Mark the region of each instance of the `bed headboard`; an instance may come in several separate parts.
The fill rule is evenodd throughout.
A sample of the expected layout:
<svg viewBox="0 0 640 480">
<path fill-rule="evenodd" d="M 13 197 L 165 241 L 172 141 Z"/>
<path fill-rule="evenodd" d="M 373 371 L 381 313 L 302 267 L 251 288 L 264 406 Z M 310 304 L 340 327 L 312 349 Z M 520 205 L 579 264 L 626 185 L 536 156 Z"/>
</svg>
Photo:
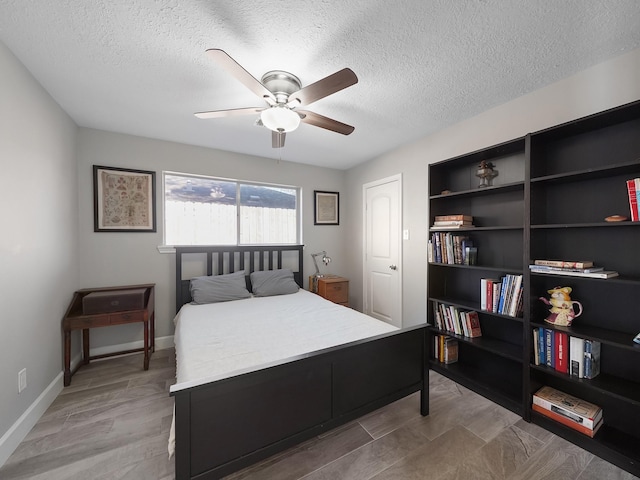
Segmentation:
<svg viewBox="0 0 640 480">
<path fill-rule="evenodd" d="M 190 277 L 185 279 L 186 262 L 189 258 L 189 263 L 196 262 L 201 262 L 205 272 L 198 275 L 219 275 L 245 270 L 248 277 L 251 272 L 284 268 L 289 268 L 293 269 L 295 282 L 302 288 L 303 284 L 303 245 L 255 245 L 253 246 L 192 246 L 176 247 L 176 313 L 185 304 L 191 302 L 190 283 Z M 283 253 L 286 258 L 286 264 L 283 268 Z"/>
</svg>

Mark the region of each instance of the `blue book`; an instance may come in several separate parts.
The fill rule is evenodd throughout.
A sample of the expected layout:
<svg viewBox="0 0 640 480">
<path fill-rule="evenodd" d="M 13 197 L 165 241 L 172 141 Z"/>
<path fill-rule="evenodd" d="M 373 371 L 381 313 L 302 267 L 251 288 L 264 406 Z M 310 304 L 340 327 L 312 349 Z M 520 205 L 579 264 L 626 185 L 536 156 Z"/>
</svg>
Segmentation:
<svg viewBox="0 0 640 480">
<path fill-rule="evenodd" d="M 546 364 L 546 360 L 545 337 L 545 333 L 546 329 L 542 328 L 539 328 L 538 337 L 537 339 L 540 358 L 540 362 L 541 366 Z"/>
<path fill-rule="evenodd" d="M 555 338 L 554 331 L 550 329 L 545 329 L 545 347 L 546 365 L 550 367 L 555 368 L 555 357 L 554 353 L 555 349 Z"/>
</svg>

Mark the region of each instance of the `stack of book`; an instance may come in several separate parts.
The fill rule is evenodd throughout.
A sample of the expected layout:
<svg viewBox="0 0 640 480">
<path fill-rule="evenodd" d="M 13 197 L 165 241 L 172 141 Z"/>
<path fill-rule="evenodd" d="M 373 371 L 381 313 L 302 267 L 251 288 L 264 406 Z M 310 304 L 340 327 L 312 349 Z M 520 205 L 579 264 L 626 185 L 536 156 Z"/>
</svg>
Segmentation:
<svg viewBox="0 0 640 480">
<path fill-rule="evenodd" d="M 435 216 L 433 224 L 431 228 L 433 230 L 447 230 L 465 228 L 473 228 L 473 217 L 468 215 L 458 214 L 448 215 Z"/>
<path fill-rule="evenodd" d="M 533 397 L 533 410 L 577 431 L 589 436 L 593 438 L 603 423 L 603 413 L 601 407 L 547 386 L 545 386 L 535 393 Z"/>
<path fill-rule="evenodd" d="M 579 378 L 594 379 L 600 372 L 601 342 L 571 336 L 564 332 L 540 327 L 533 329 L 534 365 L 545 365 L 559 372 L 572 375 Z"/>
<path fill-rule="evenodd" d="M 440 362 L 446 364 L 454 363 L 458 361 L 458 343 L 456 339 L 443 335 L 434 335 L 434 358 Z"/>
<path fill-rule="evenodd" d="M 640 178 L 626 180 L 630 208 L 631 220 L 635 222 L 640 221 L 639 206 L 640 208 Z"/>
<path fill-rule="evenodd" d="M 497 313 L 514 317 L 520 316 L 522 312 L 522 300 L 523 288 L 522 283 L 523 275 L 518 275 L 508 274 L 500 279 L 488 278 L 481 278 L 480 283 L 481 292 L 480 299 L 480 308 L 493 313 Z"/>
<path fill-rule="evenodd" d="M 461 311 L 456 307 L 451 305 L 447 305 L 437 302 L 433 302 L 435 326 L 439 329 L 445 331 L 472 338 L 483 336 L 482 335 L 478 312 L 474 311 Z"/>
<path fill-rule="evenodd" d="M 585 261 L 543 260 L 535 260 L 533 264 L 528 266 L 532 273 L 541 273 L 553 275 L 575 276 L 579 277 L 598 278 L 604 279 L 616 277 L 619 275 L 617 271 L 607 271 L 602 267 L 598 267 L 594 266 L 593 261 Z"/>
</svg>

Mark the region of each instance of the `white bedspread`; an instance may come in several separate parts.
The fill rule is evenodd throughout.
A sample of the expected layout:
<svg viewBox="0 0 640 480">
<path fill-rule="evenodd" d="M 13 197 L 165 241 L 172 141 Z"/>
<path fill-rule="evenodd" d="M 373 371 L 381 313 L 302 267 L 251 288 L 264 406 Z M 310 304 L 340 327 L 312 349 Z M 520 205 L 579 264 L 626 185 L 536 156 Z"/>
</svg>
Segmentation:
<svg viewBox="0 0 640 480">
<path fill-rule="evenodd" d="M 204 305 L 184 305 L 174 319 L 176 327 L 174 338 L 177 362 L 177 383 L 170 388 L 172 392 L 246 372 L 292 357 L 393 331 L 398 328 L 351 309 L 330 302 L 312 293 L 301 289 L 298 293 L 269 297 L 254 297 L 242 300 Z M 174 449 L 174 429 L 172 424 L 169 449 L 171 455 Z"/>
<path fill-rule="evenodd" d="M 397 328 L 348 308 L 330 302 L 308 291 L 302 290 L 295 294 L 266 297 L 254 297 L 243 300 L 203 305 L 184 305 L 175 319 L 176 329 L 174 338 L 177 358 L 177 384 L 170 388 L 174 391 L 233 375 L 272 362 L 396 330 Z"/>
</svg>

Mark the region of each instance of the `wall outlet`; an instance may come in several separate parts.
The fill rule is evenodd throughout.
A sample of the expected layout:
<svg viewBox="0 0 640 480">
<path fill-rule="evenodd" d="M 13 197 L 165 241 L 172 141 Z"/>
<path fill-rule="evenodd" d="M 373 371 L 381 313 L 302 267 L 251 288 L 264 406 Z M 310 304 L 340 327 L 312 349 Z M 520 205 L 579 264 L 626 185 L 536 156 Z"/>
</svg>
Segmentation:
<svg viewBox="0 0 640 480">
<path fill-rule="evenodd" d="M 410 238 L 410 233 L 409 229 L 405 229 L 404 231 L 403 229 L 403 240 L 409 240 Z"/>
<path fill-rule="evenodd" d="M 21 393 L 27 386 L 26 368 L 25 368 L 18 372 L 18 393 Z"/>
</svg>

